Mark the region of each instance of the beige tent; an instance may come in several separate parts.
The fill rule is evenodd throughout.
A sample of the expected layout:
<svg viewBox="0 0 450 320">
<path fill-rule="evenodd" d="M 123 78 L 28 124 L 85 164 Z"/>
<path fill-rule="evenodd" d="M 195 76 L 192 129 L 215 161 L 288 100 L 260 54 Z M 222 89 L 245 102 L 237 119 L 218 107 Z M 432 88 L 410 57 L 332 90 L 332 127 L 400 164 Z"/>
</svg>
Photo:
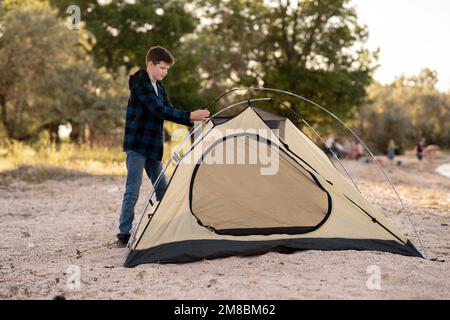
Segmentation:
<svg viewBox="0 0 450 320">
<path fill-rule="evenodd" d="M 170 180 L 164 197 L 150 209 L 150 214 L 144 216 L 137 227 L 129 244 L 130 251 L 125 262 L 125 267 L 132 267 L 142 263 L 168 263 L 185 262 L 236 255 L 253 255 L 271 251 L 284 252 L 309 249 L 324 250 L 341 250 L 346 249 L 383 251 L 411 256 L 423 257 L 412 243 L 402 235 L 392 223 L 370 205 L 358 191 L 334 166 L 325 153 L 289 120 L 248 106 L 236 116 L 227 118 L 213 118 L 197 131 L 202 132 L 195 140 L 190 150 L 186 152 L 178 163 Z M 277 164 L 270 168 L 268 164 L 250 157 L 264 153 Z"/>
</svg>

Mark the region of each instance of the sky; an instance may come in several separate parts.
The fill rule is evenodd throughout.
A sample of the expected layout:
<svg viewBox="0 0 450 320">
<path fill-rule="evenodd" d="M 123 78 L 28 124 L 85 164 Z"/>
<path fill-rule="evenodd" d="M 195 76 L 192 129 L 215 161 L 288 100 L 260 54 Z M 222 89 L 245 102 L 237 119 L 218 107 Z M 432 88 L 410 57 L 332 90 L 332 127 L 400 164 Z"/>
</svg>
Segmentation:
<svg viewBox="0 0 450 320">
<path fill-rule="evenodd" d="M 439 81 L 437 85 L 438 89 L 446 92 L 450 91 L 450 0 L 352 0 L 351 4 L 356 6 L 360 23 L 368 25 L 369 31 L 369 39 L 366 46 L 371 49 L 380 48 L 380 54 L 378 62 L 380 66 L 374 76 L 376 80 L 384 84 L 391 83 L 399 74 L 411 75 L 418 74 L 422 68 L 427 67 L 438 72 Z"/>
</svg>

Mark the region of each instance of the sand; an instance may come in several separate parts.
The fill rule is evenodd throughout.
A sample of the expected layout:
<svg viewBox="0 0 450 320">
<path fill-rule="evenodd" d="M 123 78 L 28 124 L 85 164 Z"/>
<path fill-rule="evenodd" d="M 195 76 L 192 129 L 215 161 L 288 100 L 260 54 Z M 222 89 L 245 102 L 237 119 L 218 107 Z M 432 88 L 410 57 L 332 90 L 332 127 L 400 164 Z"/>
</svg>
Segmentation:
<svg viewBox="0 0 450 320">
<path fill-rule="evenodd" d="M 411 219 L 423 235 L 428 255 L 446 261 L 441 262 L 386 253 L 366 251 L 304 251 L 287 254 L 272 253 L 251 257 L 234 257 L 183 264 L 146 264 L 130 269 L 121 267 L 127 250 L 114 246 L 125 176 L 107 176 L 71 175 L 68 179 L 48 180 L 42 183 L 26 183 L 18 179 L 0 187 L 0 299 L 51 299 L 57 295 L 63 295 L 68 299 L 450 299 L 450 274 L 449 269 L 450 247 L 449 217 L 450 211 L 450 180 L 434 171 L 418 172 L 413 157 L 403 157 L 401 167 L 389 169 L 391 177 L 411 214 Z M 344 165 L 349 167 L 363 193 L 368 193 L 368 198 L 382 208 L 387 216 L 421 249 L 409 224 L 389 189 L 377 173 L 366 164 L 348 161 Z M 141 209 L 150 185 L 146 180 L 137 208 Z M 450 162 L 450 156 L 439 156 L 435 166 Z M 379 271 L 379 282 L 372 277 Z"/>
</svg>

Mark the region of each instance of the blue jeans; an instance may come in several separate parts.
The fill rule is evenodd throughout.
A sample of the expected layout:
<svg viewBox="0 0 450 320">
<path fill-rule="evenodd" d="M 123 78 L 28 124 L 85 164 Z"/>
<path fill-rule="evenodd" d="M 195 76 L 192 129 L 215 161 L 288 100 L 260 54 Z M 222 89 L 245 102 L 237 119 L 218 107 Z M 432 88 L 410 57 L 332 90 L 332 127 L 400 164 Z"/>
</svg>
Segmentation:
<svg viewBox="0 0 450 320">
<path fill-rule="evenodd" d="M 154 185 L 158 177 L 163 170 L 162 162 L 147 158 L 134 151 L 127 151 L 126 162 L 127 172 L 127 176 L 119 224 L 119 236 L 125 236 L 129 235 L 134 217 L 134 209 L 138 199 L 142 180 L 143 169 L 145 169 L 147 175 Z M 155 191 L 157 200 L 160 201 L 164 194 L 167 187 L 167 180 L 163 172 L 162 175 Z"/>
</svg>

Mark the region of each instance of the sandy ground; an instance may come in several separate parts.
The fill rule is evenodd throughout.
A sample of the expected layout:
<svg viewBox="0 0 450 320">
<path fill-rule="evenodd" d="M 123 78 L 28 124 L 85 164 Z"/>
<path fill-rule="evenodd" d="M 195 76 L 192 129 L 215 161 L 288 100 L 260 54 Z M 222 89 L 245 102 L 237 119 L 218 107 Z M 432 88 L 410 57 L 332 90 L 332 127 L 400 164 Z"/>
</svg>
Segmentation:
<svg viewBox="0 0 450 320">
<path fill-rule="evenodd" d="M 132 269 L 123 268 L 122 264 L 127 249 L 116 248 L 113 243 L 117 227 L 125 177 L 106 177 L 72 174 L 65 179 L 47 180 L 42 183 L 26 183 L 18 179 L 0 187 L 0 299 L 51 299 L 57 295 L 63 295 L 68 299 L 394 299 L 450 299 L 450 235 L 448 226 L 450 210 L 450 180 L 433 172 L 418 172 L 413 158 L 404 158 L 401 168 L 392 169 L 390 174 L 411 213 L 411 218 L 425 238 L 429 256 L 446 260 L 441 262 L 386 253 L 363 251 L 305 251 L 287 254 L 270 253 L 253 257 L 235 257 L 177 265 L 145 264 Z M 388 187 L 369 165 L 353 162 L 346 162 L 357 183 L 369 199 L 385 210 L 385 214 L 421 249 L 417 240 Z M 378 269 L 380 273 L 379 287 L 367 286 L 369 277 L 375 275 Z M 438 163 L 450 163 L 450 156 L 439 156 Z M 141 196 L 137 208 L 141 209 L 146 196 Z M 141 195 L 147 194 L 149 186 L 146 182 Z M 78 269 L 80 274 L 78 287 L 77 276 Z"/>
</svg>

